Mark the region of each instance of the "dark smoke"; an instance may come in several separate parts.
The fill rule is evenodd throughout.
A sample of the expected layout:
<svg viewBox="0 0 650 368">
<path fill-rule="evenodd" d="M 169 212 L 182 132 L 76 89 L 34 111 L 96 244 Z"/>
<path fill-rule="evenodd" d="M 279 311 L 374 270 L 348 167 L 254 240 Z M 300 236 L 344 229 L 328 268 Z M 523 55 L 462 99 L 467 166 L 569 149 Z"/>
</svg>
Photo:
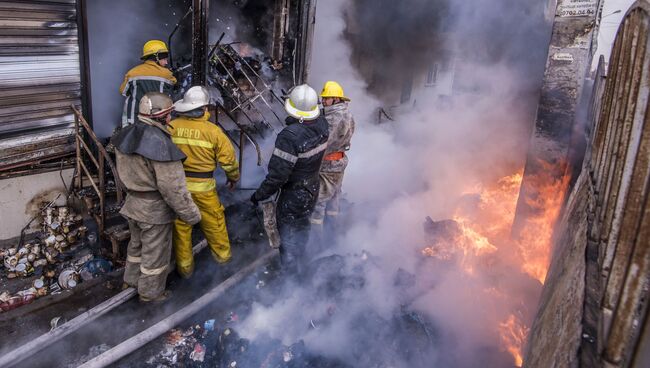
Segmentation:
<svg viewBox="0 0 650 368">
<path fill-rule="evenodd" d="M 370 92 L 385 98 L 385 92 L 402 86 L 404 82 L 427 70 L 431 63 L 453 57 L 485 64 L 503 64 L 515 69 L 526 79 L 533 89 L 539 84 L 546 53 L 546 46 L 550 35 L 548 24 L 544 16 L 546 5 L 543 1 L 521 0 L 480 1 L 422 0 L 392 1 L 388 0 L 354 0 L 346 6 L 346 36 L 352 50 L 352 60 L 368 83 Z M 372 67 L 366 68 L 369 63 Z"/>
<path fill-rule="evenodd" d="M 437 57 L 443 48 L 444 39 L 441 35 L 449 26 L 449 5 L 447 0 L 416 0 L 402 1 L 380 0 L 353 0 L 346 11 L 347 29 L 347 36 L 353 50 L 353 60 L 372 60 L 373 70 L 370 74 L 362 72 L 373 88 L 377 90 L 400 84 L 408 71 L 423 70 L 433 58 Z"/>
</svg>

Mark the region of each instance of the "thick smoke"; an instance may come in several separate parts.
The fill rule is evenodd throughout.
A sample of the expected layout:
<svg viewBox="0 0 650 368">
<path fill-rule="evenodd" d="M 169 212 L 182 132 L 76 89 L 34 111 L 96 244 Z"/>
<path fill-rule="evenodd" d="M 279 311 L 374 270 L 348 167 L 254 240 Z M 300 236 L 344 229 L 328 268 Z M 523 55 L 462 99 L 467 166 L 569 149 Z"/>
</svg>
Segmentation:
<svg viewBox="0 0 650 368">
<path fill-rule="evenodd" d="M 336 297 L 322 291 L 322 285 L 312 280 L 302 287 L 289 283 L 284 299 L 270 306 L 257 305 L 241 331 L 247 337 L 271 336 L 290 344 L 303 338 L 308 347 L 323 354 L 343 359 L 353 366 L 369 366 L 363 357 L 376 356 L 387 366 L 430 367 L 513 366 L 513 357 L 506 352 L 499 329 L 511 314 L 528 323 L 534 311 L 540 284 L 522 273 L 514 247 L 507 241 L 508 223 L 492 241 L 497 250 L 488 258 L 467 256 L 471 266 L 433 261 L 420 253 L 427 244 L 422 226 L 427 215 L 436 220 L 450 218 L 483 188 L 492 187 L 500 178 L 521 172 L 532 125 L 551 27 L 544 19 L 545 5 L 533 0 L 463 1 L 407 1 L 331 0 L 319 2 L 310 83 L 318 89 L 327 79 L 341 82 L 352 101 L 351 105 L 357 124 L 343 190 L 349 205 L 344 228 L 321 255 L 340 254 L 344 260 L 332 260 L 329 270 L 341 275 Z M 453 65 L 452 87 L 446 91 L 422 86 L 431 64 L 440 60 Z M 410 311 L 427 320 L 427 346 L 414 330 L 399 324 Z M 379 107 L 391 112 L 393 122 L 376 124 Z M 404 84 L 412 86 L 410 99 L 399 105 Z M 470 216 L 481 217 L 481 207 L 468 205 Z M 321 320 L 328 321 L 309 329 L 304 327 Z"/>
<path fill-rule="evenodd" d="M 128 0 L 113 0 L 111 1 L 89 1 L 87 12 L 88 38 L 93 109 L 92 119 L 95 132 L 101 137 L 109 137 L 115 128 L 120 125 L 124 99 L 118 90 L 126 72 L 139 63 L 143 44 L 149 39 L 158 39 L 166 41 L 176 24 L 189 7 L 191 0 L 140 0 L 136 2 Z M 184 27 L 175 37 L 174 51 L 179 56 L 190 51 L 192 45 L 183 41 L 189 39 L 191 23 L 184 23 Z"/>
</svg>

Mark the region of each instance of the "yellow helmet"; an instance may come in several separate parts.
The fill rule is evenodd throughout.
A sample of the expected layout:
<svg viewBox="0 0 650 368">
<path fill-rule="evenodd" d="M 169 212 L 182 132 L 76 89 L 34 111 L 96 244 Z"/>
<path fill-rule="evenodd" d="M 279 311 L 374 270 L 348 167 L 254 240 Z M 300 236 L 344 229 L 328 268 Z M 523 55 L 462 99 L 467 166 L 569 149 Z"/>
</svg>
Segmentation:
<svg viewBox="0 0 650 368">
<path fill-rule="evenodd" d="M 142 58 L 159 53 L 168 53 L 169 51 L 165 42 L 158 40 L 152 40 L 148 41 L 144 44 L 143 49 Z"/>
<path fill-rule="evenodd" d="M 340 84 L 334 81 L 329 81 L 325 83 L 325 84 L 321 93 L 321 98 L 339 98 L 345 101 L 350 101 L 350 99 L 344 95 L 344 91 Z"/>
</svg>

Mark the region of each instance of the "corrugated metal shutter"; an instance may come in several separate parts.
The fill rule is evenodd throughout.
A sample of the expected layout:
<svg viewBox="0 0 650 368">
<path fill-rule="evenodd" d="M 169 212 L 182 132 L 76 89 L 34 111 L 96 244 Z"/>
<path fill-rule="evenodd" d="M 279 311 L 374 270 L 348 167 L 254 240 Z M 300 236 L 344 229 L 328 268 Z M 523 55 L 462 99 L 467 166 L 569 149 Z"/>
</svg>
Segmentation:
<svg viewBox="0 0 650 368">
<path fill-rule="evenodd" d="M 70 108 L 71 104 L 80 105 L 81 81 L 76 0 L 30 0 L 8 1 L 0 0 L 0 172 L 36 161 L 64 156 L 73 151 L 72 129 L 74 117 Z"/>
</svg>

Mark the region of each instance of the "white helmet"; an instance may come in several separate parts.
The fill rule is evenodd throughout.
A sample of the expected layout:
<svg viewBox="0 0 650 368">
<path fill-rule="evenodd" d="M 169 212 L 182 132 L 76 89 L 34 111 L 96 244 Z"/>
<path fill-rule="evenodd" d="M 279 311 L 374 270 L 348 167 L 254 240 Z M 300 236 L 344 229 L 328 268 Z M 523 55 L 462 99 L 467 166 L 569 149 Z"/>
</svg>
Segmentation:
<svg viewBox="0 0 650 368">
<path fill-rule="evenodd" d="M 178 112 L 186 112 L 200 108 L 209 104 L 210 102 L 210 97 L 208 92 L 206 88 L 201 86 L 194 86 L 189 89 L 184 95 L 183 99 L 177 101 L 174 105 L 174 110 Z"/>
<path fill-rule="evenodd" d="M 139 114 L 145 117 L 156 118 L 160 118 L 171 113 L 173 106 L 173 102 L 171 98 L 167 95 L 162 93 L 156 92 L 149 92 L 144 95 L 141 99 L 139 105 Z"/>
<path fill-rule="evenodd" d="M 288 114 L 293 117 L 302 120 L 307 120 L 307 121 L 316 119 L 320 114 L 320 109 L 318 103 L 319 100 L 317 92 L 307 84 L 303 84 L 293 88 L 285 102 L 285 109 Z"/>
</svg>

